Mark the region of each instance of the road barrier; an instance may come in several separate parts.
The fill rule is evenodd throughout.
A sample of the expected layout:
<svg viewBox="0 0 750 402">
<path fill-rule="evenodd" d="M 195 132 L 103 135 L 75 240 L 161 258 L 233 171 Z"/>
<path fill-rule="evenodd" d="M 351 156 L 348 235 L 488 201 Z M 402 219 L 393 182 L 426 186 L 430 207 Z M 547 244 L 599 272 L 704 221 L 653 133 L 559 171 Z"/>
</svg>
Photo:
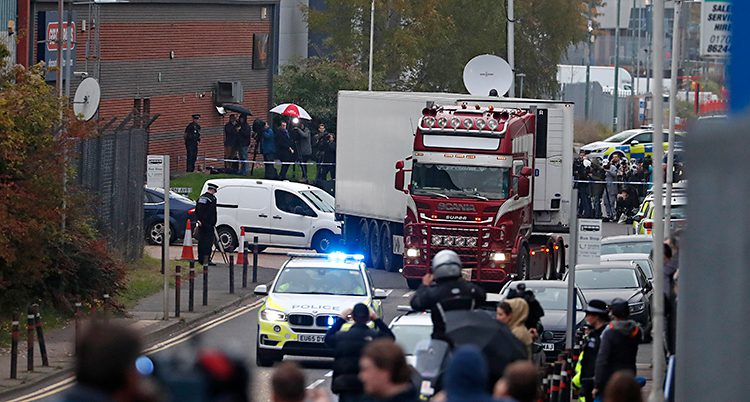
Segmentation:
<svg viewBox="0 0 750 402">
<path fill-rule="evenodd" d="M 235 293 L 234 284 L 235 275 L 234 268 L 234 256 L 230 254 L 229 259 L 229 291 L 230 295 Z"/>
<path fill-rule="evenodd" d="M 580 352 L 580 348 L 577 344 L 572 352 L 567 350 L 559 354 L 557 360 L 546 364 L 540 368 L 540 388 L 541 402 L 570 402 L 578 399 L 578 394 L 573 392 L 572 382 L 575 366 Z"/>
<path fill-rule="evenodd" d="M 175 268 L 175 317 L 178 318 L 180 317 L 181 303 L 181 266 L 177 265 Z"/>
<path fill-rule="evenodd" d="M 248 264 L 248 254 L 247 247 L 243 247 L 243 254 L 242 275 L 242 288 L 247 288 L 247 284 Z M 243 244 L 245 241 L 243 236 L 243 238 Z"/>
<path fill-rule="evenodd" d="M 244 264 L 245 258 L 246 257 L 244 252 L 245 246 L 245 228 L 241 227 L 240 239 L 239 240 L 239 245 L 237 253 L 236 263 L 239 265 L 240 264 Z"/>
<path fill-rule="evenodd" d="M 35 328 L 34 317 L 33 311 L 31 306 L 29 306 L 27 312 L 27 371 L 34 371 L 34 346 L 33 348 L 34 340 L 34 334 Z"/>
<path fill-rule="evenodd" d="M 192 259 L 189 263 L 189 280 L 188 303 L 188 311 L 193 313 L 194 309 L 194 295 L 195 273 L 195 263 Z"/>
<path fill-rule="evenodd" d="M 78 353 L 80 334 L 81 336 L 81 312 L 82 302 L 77 302 L 74 304 L 75 308 L 74 318 L 75 320 L 75 348 L 76 354 Z"/>
<path fill-rule="evenodd" d="M 191 223 L 190 219 L 187 219 L 185 233 L 183 243 L 181 258 L 182 260 L 191 261 L 195 260 L 194 251 L 193 253 L 192 234 Z"/>
<path fill-rule="evenodd" d="M 39 345 L 42 362 L 42 367 L 49 367 L 49 362 L 43 328 L 42 320 L 38 304 L 32 304 L 32 311 L 34 315 L 34 324 L 35 322 L 36 333 Z"/>
<path fill-rule="evenodd" d="M 206 261 L 204 261 L 202 265 L 203 271 L 203 282 L 202 305 L 207 307 L 208 303 L 208 258 L 210 257 L 206 257 Z"/>
<path fill-rule="evenodd" d="M 254 236 L 253 239 L 253 255 L 252 278 L 252 283 L 257 283 L 258 258 L 259 248 L 258 243 L 259 239 L 258 236 Z"/>
<path fill-rule="evenodd" d="M 18 353 L 19 329 L 19 312 L 14 312 L 12 317 L 11 336 L 11 342 L 10 379 L 17 379 Z"/>
</svg>

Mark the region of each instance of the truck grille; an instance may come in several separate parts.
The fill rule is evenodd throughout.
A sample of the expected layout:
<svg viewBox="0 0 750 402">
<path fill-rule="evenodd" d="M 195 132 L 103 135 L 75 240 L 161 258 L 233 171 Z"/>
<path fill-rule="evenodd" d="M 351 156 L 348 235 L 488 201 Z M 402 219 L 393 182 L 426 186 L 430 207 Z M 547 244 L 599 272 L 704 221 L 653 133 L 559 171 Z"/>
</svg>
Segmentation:
<svg viewBox="0 0 750 402">
<path fill-rule="evenodd" d="M 445 249 L 449 249 L 455 251 L 460 257 L 465 268 L 473 268 L 478 267 L 480 262 L 478 257 L 477 248 L 480 244 L 480 228 L 474 228 L 455 226 L 432 226 L 430 233 L 430 260 L 438 252 Z"/>
</svg>

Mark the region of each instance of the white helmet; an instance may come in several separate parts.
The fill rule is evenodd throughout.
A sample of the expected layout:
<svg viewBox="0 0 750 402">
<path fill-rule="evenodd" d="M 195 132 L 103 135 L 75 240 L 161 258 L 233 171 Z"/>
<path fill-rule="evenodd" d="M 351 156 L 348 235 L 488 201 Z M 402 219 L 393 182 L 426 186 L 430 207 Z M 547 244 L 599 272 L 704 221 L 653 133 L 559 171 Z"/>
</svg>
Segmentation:
<svg viewBox="0 0 750 402">
<path fill-rule="evenodd" d="M 462 263 L 457 253 L 451 250 L 441 250 L 436 254 L 432 260 L 432 273 L 435 280 L 438 280 L 452 278 L 457 278 L 461 277 Z"/>
</svg>

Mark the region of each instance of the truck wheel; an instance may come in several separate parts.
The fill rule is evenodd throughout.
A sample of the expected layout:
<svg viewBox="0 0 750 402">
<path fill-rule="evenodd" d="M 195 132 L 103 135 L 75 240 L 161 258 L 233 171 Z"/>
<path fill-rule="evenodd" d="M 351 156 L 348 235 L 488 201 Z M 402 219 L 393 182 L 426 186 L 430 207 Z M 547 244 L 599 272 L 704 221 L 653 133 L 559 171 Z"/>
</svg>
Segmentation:
<svg viewBox="0 0 750 402">
<path fill-rule="evenodd" d="M 233 229 L 227 226 L 222 226 L 217 229 L 218 241 L 219 241 L 225 252 L 233 252 L 239 245 L 237 237 Z"/>
<path fill-rule="evenodd" d="M 370 248 L 371 264 L 373 268 L 378 269 L 383 269 L 383 262 L 382 255 L 380 231 L 378 227 L 377 221 L 372 220 L 370 224 L 369 231 L 370 238 L 369 242 Z"/>
<path fill-rule="evenodd" d="M 549 280 L 553 280 L 557 279 L 555 269 L 556 268 L 555 261 L 555 257 L 554 248 L 552 243 L 548 243 L 546 247 L 548 249 L 546 262 L 545 273 L 545 279 Z"/>
<path fill-rule="evenodd" d="M 362 219 L 360 222 L 359 245 L 365 258 L 364 260 L 365 264 L 369 266 L 371 262 L 370 249 L 370 241 L 369 227 L 368 223 L 366 219 Z"/>
<path fill-rule="evenodd" d="M 529 249 L 527 245 L 522 245 L 519 251 L 518 257 L 517 268 L 517 280 L 527 280 L 529 271 L 530 261 Z"/>
<path fill-rule="evenodd" d="M 565 244 L 561 241 L 556 242 L 558 249 L 555 254 L 555 271 L 558 278 L 562 279 L 565 273 Z"/>
<path fill-rule="evenodd" d="M 389 272 L 397 272 L 399 268 L 396 263 L 396 258 L 393 253 L 392 234 L 388 223 L 384 223 L 381 227 L 381 235 L 380 233 L 381 241 L 381 251 L 383 263 L 385 270 Z"/>
<path fill-rule="evenodd" d="M 420 285 L 421 284 L 421 280 L 419 279 L 406 279 L 408 288 L 412 290 L 416 290 Z"/>
</svg>

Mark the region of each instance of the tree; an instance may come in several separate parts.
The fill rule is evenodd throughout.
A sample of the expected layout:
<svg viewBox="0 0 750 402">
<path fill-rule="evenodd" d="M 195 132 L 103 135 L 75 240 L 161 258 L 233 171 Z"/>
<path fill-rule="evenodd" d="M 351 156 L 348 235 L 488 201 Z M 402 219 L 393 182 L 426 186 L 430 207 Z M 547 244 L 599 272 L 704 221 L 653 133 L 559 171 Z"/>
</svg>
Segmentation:
<svg viewBox="0 0 750 402">
<path fill-rule="evenodd" d="M 67 109 L 63 110 L 62 125 L 60 118 L 63 102 L 52 93 L 52 89 L 44 80 L 44 70 L 38 65 L 27 70 L 20 66 L 7 66 L 5 61 L 8 51 L 0 44 L 0 311 L 9 312 L 38 300 L 65 309 L 75 298 L 86 302 L 100 297 L 105 292 L 116 295 L 123 285 L 124 269 L 121 263 L 113 259 L 95 230 L 85 207 L 86 194 L 71 186 L 63 193 L 64 154 L 71 151 L 71 146 L 77 139 L 94 134 L 91 124 L 79 122 Z M 64 213 L 66 218 L 66 231 L 60 228 Z M 68 206 L 63 210 L 63 196 Z"/>
<path fill-rule="evenodd" d="M 319 58 L 310 58 L 302 60 L 295 61 L 282 67 L 280 74 L 274 78 L 274 102 L 278 104 L 289 102 L 298 104 L 306 109 L 316 121 L 324 123 L 330 131 L 335 132 L 336 126 L 336 113 L 339 90 L 360 90 L 367 89 L 367 75 L 351 65 L 342 62 Z"/>
</svg>

